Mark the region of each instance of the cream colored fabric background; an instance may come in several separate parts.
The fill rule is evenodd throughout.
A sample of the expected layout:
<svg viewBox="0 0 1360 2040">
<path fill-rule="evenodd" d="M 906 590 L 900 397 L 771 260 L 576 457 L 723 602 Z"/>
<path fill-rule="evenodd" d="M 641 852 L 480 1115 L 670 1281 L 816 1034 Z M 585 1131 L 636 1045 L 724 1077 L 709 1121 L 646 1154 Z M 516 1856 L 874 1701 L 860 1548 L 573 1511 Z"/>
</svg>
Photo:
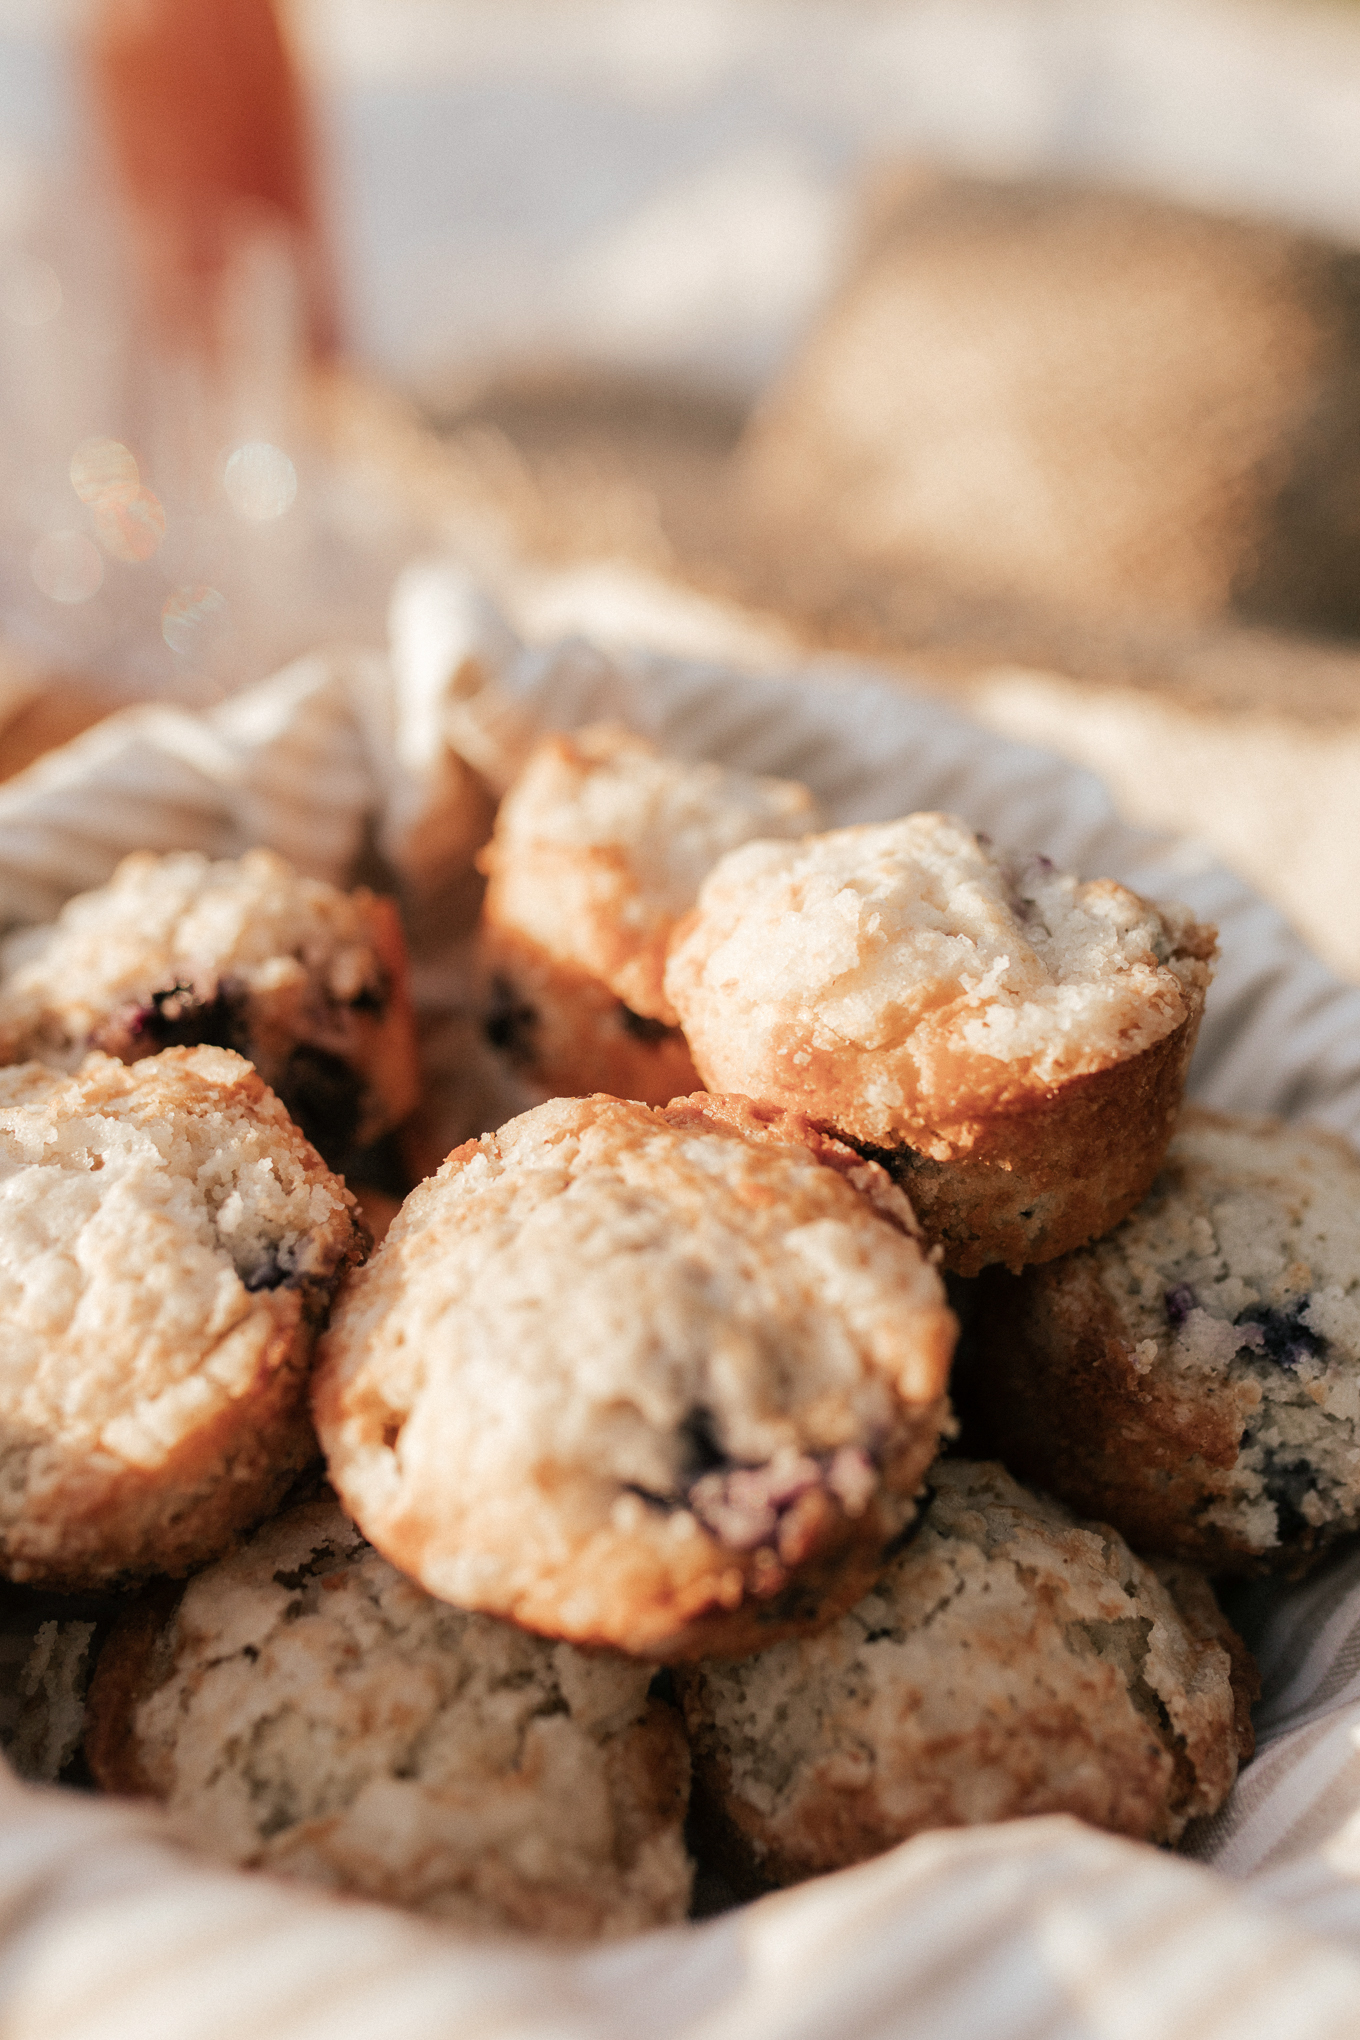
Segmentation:
<svg viewBox="0 0 1360 2040">
<path fill-rule="evenodd" d="M 1360 2034 L 1360 1554 L 1303 1587 L 1263 1593 L 1255 1615 L 1262 1666 L 1261 1750 L 1222 1814 L 1191 1839 L 1188 1862 L 1056 1818 L 919 1838 L 875 1862 L 711 1921 L 585 1955 L 464 1940 L 392 1913 L 192 1862 L 161 1836 L 158 1816 L 0 1778 L 0 2036 L 16 2040 L 424 2040 L 424 2036 L 636 2036 L 657 2040 L 867 2040 L 879 2035 L 986 2040 L 1196 2040 Z M 533 730 L 619 715 L 673 750 L 805 779 L 841 824 L 948 806 L 1005 845 L 1185 900 L 1221 928 L 1222 956 L 1192 1081 L 1198 1096 L 1223 1108 L 1314 1116 L 1360 1140 L 1360 994 L 1318 965 L 1283 919 L 1191 843 L 1127 828 L 1093 776 L 993 735 L 864 672 L 739 673 L 713 665 L 607 654 L 581 643 L 525 647 L 459 571 L 436 564 L 409 570 L 395 596 L 391 654 L 321 652 L 203 716 L 164 707 L 127 710 L 0 789 L 0 924 L 45 917 L 72 891 L 100 882 L 130 848 L 200 847 L 224 855 L 264 841 L 321 875 L 343 878 L 370 831 L 415 891 L 438 888 L 428 844 L 459 854 L 447 745 L 501 783 Z M 457 956 L 418 957 L 417 991 L 427 1010 L 458 1003 Z"/>
</svg>

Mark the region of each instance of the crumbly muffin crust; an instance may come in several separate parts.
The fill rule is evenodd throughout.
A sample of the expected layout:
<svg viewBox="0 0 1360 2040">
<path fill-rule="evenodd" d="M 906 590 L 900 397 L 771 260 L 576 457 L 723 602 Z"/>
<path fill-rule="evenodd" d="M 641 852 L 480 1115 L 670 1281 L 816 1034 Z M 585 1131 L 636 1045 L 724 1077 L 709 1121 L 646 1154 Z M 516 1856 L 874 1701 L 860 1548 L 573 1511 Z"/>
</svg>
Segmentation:
<svg viewBox="0 0 1360 2040">
<path fill-rule="evenodd" d="M 1084 1511 L 1107 1517 L 1139 1548 L 1186 1557 L 1215 1569 L 1303 1571 L 1337 1537 L 1360 1527 L 1360 1159 L 1344 1141 L 1319 1129 L 1187 1109 L 1150 1196 L 1110 1237 L 1015 1282 L 994 1280 L 979 1330 L 968 1396 L 992 1449 Z"/>
<path fill-rule="evenodd" d="M 306 1383 L 315 1330 L 343 1271 L 365 1248 L 349 1193 L 324 1165 L 249 1064 L 227 1050 L 172 1049 L 129 1067 L 96 1053 L 71 1077 L 32 1063 L 0 1070 L 0 1315 L 7 1330 L 0 1362 L 0 1568 L 9 1578 L 66 1588 L 89 1587 L 203 1563 L 269 1510 L 316 1448 L 307 1413 Z"/>
<path fill-rule="evenodd" d="M 317 1425 L 341 1499 L 380 1550 L 439 1597 L 553 1634 L 663 1659 L 750 1648 L 832 1618 L 878 1576 L 948 1417 L 944 1391 L 956 1327 L 905 1202 L 880 1170 L 792 1116 L 700 1096 L 659 1111 L 605 1097 L 555 1101 L 460 1149 L 410 1197 L 372 1263 L 347 1290 L 323 1346 L 313 1397 Z"/>
<path fill-rule="evenodd" d="M 1155 907 L 1108 879 L 1082 883 L 1038 857 L 1019 867 L 999 858 L 955 817 L 920 813 L 895 823 L 840 830 L 795 844 L 751 843 L 720 861 L 673 944 L 665 980 L 704 1083 L 800 1109 L 893 1168 L 950 1268 L 968 1275 L 996 1259 L 1015 1265 L 1051 1258 L 1114 1224 L 1149 1186 L 1170 1134 L 1210 975 L 1215 936 L 1178 907 Z"/>
<path fill-rule="evenodd" d="M 300 1506 L 264 1526 L 247 1546 L 196 1577 L 171 1607 L 154 1598 L 123 1622 L 104 1649 L 92 1694 L 85 1748 L 104 1789 L 157 1796 L 188 1843 L 216 1856 L 413 1908 L 471 1930 L 515 1928 L 575 1937 L 632 1933 L 683 1918 L 692 1876 L 682 1837 L 690 1765 L 675 1711 L 648 1698 L 649 1669 L 609 1653 L 586 1654 L 432 1599 L 374 1552 L 331 1499 Z"/>
<path fill-rule="evenodd" d="M 166 1047 L 208 1043 L 247 1055 L 308 1135 L 336 1167 L 397 1124 L 416 1102 L 418 1073 L 404 940 L 394 903 L 361 889 L 349 895 L 323 881 L 304 877 L 274 852 L 255 850 L 238 860 L 213 861 L 195 851 L 125 857 L 108 885 L 70 900 L 53 925 L 12 936 L 0 949 L 0 1061 L 37 1060 L 72 1071 L 90 1048 L 131 1063 Z"/>
<path fill-rule="evenodd" d="M 999 1465 L 942 1459 L 930 1474 L 933 1495 L 915 1538 L 870 1593 L 830 1629 L 737 1663 L 689 1666 L 679 1676 L 700 1791 L 730 1871 L 743 1886 L 788 1883 L 867 1858 L 924 1829 L 1065 1811 L 1114 1831 L 1153 1841 L 1174 1840 L 1193 1816 L 1212 1812 L 1225 1798 L 1250 1744 L 1246 1663 L 1201 1582 L 1190 1581 L 1184 1610 L 1171 1590 L 1105 1525 L 1077 1523 L 1061 1506 L 1023 1490 Z"/>
<path fill-rule="evenodd" d="M 796 782 L 764 778 L 711 763 L 688 763 L 664 757 L 648 742 L 618 725 L 601 724 L 546 739 L 537 747 L 499 809 L 494 834 L 480 861 L 489 878 L 485 913 L 488 926 L 516 933 L 559 964 L 599 980 L 636 1015 L 674 1026 L 679 1018 L 663 994 L 666 948 L 674 925 L 693 905 L 703 879 L 722 854 L 753 838 L 802 836 L 819 827 L 820 816 L 809 790 Z"/>
</svg>

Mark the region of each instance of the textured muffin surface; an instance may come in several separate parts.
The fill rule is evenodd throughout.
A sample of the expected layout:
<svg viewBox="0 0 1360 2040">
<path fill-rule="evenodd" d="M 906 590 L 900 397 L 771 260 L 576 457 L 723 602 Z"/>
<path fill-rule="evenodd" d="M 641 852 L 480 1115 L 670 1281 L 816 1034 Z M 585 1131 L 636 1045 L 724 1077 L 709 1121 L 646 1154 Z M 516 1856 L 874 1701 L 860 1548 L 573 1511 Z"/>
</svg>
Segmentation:
<svg viewBox="0 0 1360 2040">
<path fill-rule="evenodd" d="M 313 1407 L 334 1480 L 346 1504 L 378 1547 L 437 1595 L 557 1634 L 664 1657 L 745 1646 L 828 1618 L 877 1574 L 884 1544 L 902 1529 L 947 1413 L 943 1395 L 955 1327 L 904 1200 L 879 1169 L 782 1115 L 701 1096 L 658 1112 L 605 1097 L 556 1101 L 457 1151 L 408 1201 L 372 1264 L 347 1291 L 323 1348 Z"/>
<path fill-rule="evenodd" d="M 840 830 L 796 844 L 756 843 L 734 852 L 715 868 L 671 950 L 665 979 L 701 1076 L 711 1090 L 740 1092 L 799 1110 L 863 1147 L 899 1176 L 926 1231 L 957 1273 L 1051 1258 L 1113 1226 L 1148 1188 L 1170 1135 L 1209 980 L 1214 935 L 1179 908 L 1157 908 L 1108 879 L 1081 883 L 1040 857 L 1012 865 L 949 815 L 918 814 L 890 824 Z"/>
<path fill-rule="evenodd" d="M 1187 986 L 1202 979 L 1203 964 L 1177 951 L 1183 913 L 1154 907 L 1110 880 L 1080 883 L 1039 857 L 1017 870 L 996 857 L 963 823 L 944 815 L 918 814 L 895 823 L 835 831 L 797 845 L 754 843 L 723 860 L 702 888 L 697 916 L 672 953 L 666 981 L 702 1070 L 713 1087 L 767 1097 L 834 1087 L 846 1100 L 840 1122 L 859 1139 L 886 1143 L 905 1130 L 999 1108 L 1139 1053 L 1172 1032 L 1187 1016 Z"/>
<path fill-rule="evenodd" d="M 703 878 L 724 853 L 752 838 L 802 836 L 820 825 L 817 808 L 807 789 L 795 782 L 764 778 L 710 763 L 688 763 L 661 756 L 651 744 L 616 725 L 596 725 L 570 736 L 552 736 L 538 747 L 502 804 L 484 862 L 488 873 L 487 922 L 530 939 L 556 961 L 596 976 L 636 1014 L 674 1025 L 676 1018 L 661 989 L 666 947 L 675 922 L 693 906 Z"/>
<path fill-rule="evenodd" d="M 379 1557 L 330 1500 L 298 1507 L 263 1527 L 246 1547 L 193 1579 L 173 1612 L 132 1617 L 106 1648 L 92 1699 L 87 1747 L 105 1788 L 155 1794 L 193 1846 L 226 1858 L 422 1910 L 469 1929 L 518 1927 L 573 1937 L 637 1931 L 683 1917 L 691 1879 L 682 1834 L 689 1765 L 678 1717 L 648 1697 L 648 1669 L 608 1653 L 586 1654 L 433 1600 Z"/>
<path fill-rule="evenodd" d="M 1151 1195 L 1108 1239 L 995 1292 L 976 1393 L 995 1446 L 1084 1509 L 1106 1515 L 1142 1546 L 1224 1566 L 1268 1564 L 1296 1570 L 1338 1535 L 1360 1526 L 1360 1159 L 1343 1141 L 1318 1129 L 1227 1117 L 1188 1107 Z"/>
<path fill-rule="evenodd" d="M 0 1363 L 0 1549 L 9 1577 L 76 1586 L 131 1573 L 180 1570 L 221 1550 L 235 1530 L 259 1517 L 315 1449 L 306 1413 L 305 1382 L 315 1328 L 343 1268 L 363 1250 L 348 1191 L 325 1167 L 249 1064 L 227 1050 L 172 1050 L 129 1067 L 96 1053 L 71 1077 L 32 1063 L 0 1070 L 0 1313 L 6 1332 Z"/>
<path fill-rule="evenodd" d="M 72 1070 L 91 1047 L 132 1062 L 167 1047 L 209 1043 L 248 1055 L 306 1132 L 333 1159 L 378 1137 L 405 1115 L 415 1101 L 416 1064 L 403 941 L 392 904 L 362 890 L 351 894 L 301 874 L 272 852 L 257 849 L 238 860 L 213 861 L 196 852 L 125 857 L 108 885 L 70 900 L 54 924 L 11 937 L 0 951 L 0 1060 L 35 1059 Z"/>
<path fill-rule="evenodd" d="M 1063 1810 L 1118 1832 L 1154 1840 L 1174 1840 L 1190 1818 L 1218 1807 L 1235 1778 L 1243 1722 L 1225 1630 L 1201 1581 L 1188 1583 L 1186 1609 L 1105 1525 L 1077 1523 L 1062 1507 L 1025 1491 L 999 1465 L 945 1459 L 930 1474 L 934 1495 L 912 1542 L 869 1593 L 831 1628 L 737 1663 L 687 1667 L 681 1678 L 697 1773 L 735 1872 L 747 1882 L 788 1882 L 868 1857 L 921 1830 Z"/>
</svg>

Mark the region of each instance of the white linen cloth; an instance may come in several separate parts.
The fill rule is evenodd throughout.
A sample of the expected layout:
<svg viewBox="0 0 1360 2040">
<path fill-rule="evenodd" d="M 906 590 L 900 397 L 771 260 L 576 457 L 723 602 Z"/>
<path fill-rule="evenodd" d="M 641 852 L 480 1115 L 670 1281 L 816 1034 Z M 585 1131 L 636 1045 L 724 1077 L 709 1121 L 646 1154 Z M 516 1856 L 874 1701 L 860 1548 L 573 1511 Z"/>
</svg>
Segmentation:
<svg viewBox="0 0 1360 2040">
<path fill-rule="evenodd" d="M 1360 1553 L 1348 1554 L 1301 1587 L 1260 1589 L 1251 1625 L 1264 1676 L 1259 1752 L 1222 1813 L 1190 1837 L 1191 1862 L 1054 1818 L 921 1837 L 868 1864 L 706 1922 L 579 1954 L 508 1940 L 475 1942 L 384 1910 L 194 1861 L 165 1839 L 158 1814 L 0 1778 L 0 2036 L 20 2040 L 425 2040 L 426 2035 L 674 2040 L 946 2040 L 1238 2040 L 1320 2040 L 1360 2033 Z M 0 789 L 0 926 L 48 917 L 69 893 L 103 881 L 126 850 L 190 846 L 229 856 L 262 841 L 320 875 L 342 880 L 370 838 L 416 894 L 435 893 L 467 846 L 455 813 L 469 765 L 500 787 L 536 730 L 617 716 L 673 751 L 806 780 L 837 824 L 950 808 L 1007 848 L 1044 851 L 1062 866 L 1183 900 L 1220 928 L 1222 953 L 1191 1082 L 1197 1096 L 1223 1109 L 1310 1115 L 1360 1141 L 1360 991 L 1332 978 L 1277 913 L 1190 843 L 1125 827 L 1091 774 L 984 732 L 934 703 L 847 666 L 755 675 L 662 658 L 609 656 L 584 644 L 525 647 L 460 570 L 435 562 L 407 571 L 394 597 L 391 652 L 322 651 L 204 715 L 164 707 L 124 711 Z M 450 996 L 434 955 L 416 973 L 427 1004 Z"/>
</svg>

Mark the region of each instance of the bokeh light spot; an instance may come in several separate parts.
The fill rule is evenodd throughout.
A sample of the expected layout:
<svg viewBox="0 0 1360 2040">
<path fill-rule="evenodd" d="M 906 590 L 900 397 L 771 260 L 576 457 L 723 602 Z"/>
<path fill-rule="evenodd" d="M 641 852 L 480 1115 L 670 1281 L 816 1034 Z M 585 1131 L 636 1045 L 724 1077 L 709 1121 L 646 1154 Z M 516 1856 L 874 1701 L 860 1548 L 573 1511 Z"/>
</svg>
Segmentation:
<svg viewBox="0 0 1360 2040">
<path fill-rule="evenodd" d="M 166 643 L 176 653 L 185 654 L 197 649 L 215 626 L 223 619 L 227 607 L 225 598 L 218 590 L 206 584 L 198 583 L 184 586 L 174 591 L 165 601 L 162 612 L 162 631 Z"/>
<path fill-rule="evenodd" d="M 96 533 L 105 550 L 113 557 L 131 565 L 151 559 L 161 543 L 166 529 L 166 513 L 157 497 L 144 486 L 131 489 L 106 490 L 93 505 Z"/>
<path fill-rule="evenodd" d="M 30 560 L 32 578 L 41 592 L 56 602 L 72 605 L 86 601 L 97 593 L 103 581 L 104 566 L 98 549 L 85 533 L 73 529 L 47 533 L 34 547 Z"/>
<path fill-rule="evenodd" d="M 112 492 L 132 492 L 141 483 L 138 465 L 131 451 L 121 443 L 108 437 L 94 437 L 84 441 L 76 448 L 70 463 L 70 479 L 77 495 L 83 502 L 97 505 L 101 498 Z"/>
<path fill-rule="evenodd" d="M 238 515 L 250 521 L 265 522 L 281 516 L 290 508 L 297 494 L 297 474 L 292 461 L 282 449 L 261 440 L 238 446 L 227 459 L 224 475 L 224 487 L 232 507 Z"/>
<path fill-rule="evenodd" d="M 49 263 L 35 258 L 17 257 L 0 274 L 0 306 L 11 321 L 21 327 L 36 328 L 49 322 L 61 309 L 63 302 L 62 285 L 56 272 Z"/>
</svg>

